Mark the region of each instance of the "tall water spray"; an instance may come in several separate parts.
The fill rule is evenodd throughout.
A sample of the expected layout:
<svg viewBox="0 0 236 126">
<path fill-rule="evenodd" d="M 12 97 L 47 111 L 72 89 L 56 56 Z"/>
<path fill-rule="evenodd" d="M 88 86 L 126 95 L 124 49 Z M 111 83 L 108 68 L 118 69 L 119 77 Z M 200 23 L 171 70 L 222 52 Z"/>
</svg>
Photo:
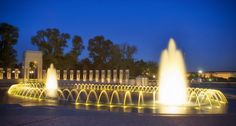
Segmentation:
<svg viewBox="0 0 236 126">
<path fill-rule="evenodd" d="M 56 98 L 57 97 L 57 93 L 58 85 L 57 80 L 56 69 L 55 69 L 53 64 L 50 64 L 50 66 L 47 71 L 46 86 L 47 96 L 52 98 Z"/>
<path fill-rule="evenodd" d="M 160 104 L 169 105 L 173 105 L 177 106 L 179 105 L 183 105 L 187 103 L 187 89 L 188 87 L 186 79 L 186 72 L 184 60 L 183 56 L 180 50 L 177 49 L 176 46 L 174 39 L 170 39 L 169 41 L 168 48 L 163 51 L 161 55 L 160 65 L 159 78 L 159 84 L 158 101 Z"/>
</svg>

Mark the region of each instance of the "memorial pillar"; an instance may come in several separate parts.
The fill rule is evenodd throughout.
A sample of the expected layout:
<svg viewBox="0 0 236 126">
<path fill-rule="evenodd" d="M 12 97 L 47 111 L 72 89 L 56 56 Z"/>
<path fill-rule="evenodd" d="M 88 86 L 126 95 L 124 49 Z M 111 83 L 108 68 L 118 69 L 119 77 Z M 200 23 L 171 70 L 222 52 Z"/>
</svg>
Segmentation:
<svg viewBox="0 0 236 126">
<path fill-rule="evenodd" d="M 15 74 L 15 79 L 19 79 L 19 73 L 20 73 L 19 69 L 15 69 L 14 76 Z"/>
<path fill-rule="evenodd" d="M 80 81 L 80 70 L 77 70 L 76 76 L 76 80 L 79 81 Z"/>
<path fill-rule="evenodd" d="M 116 83 L 117 81 L 117 70 L 113 70 L 113 82 Z"/>
<path fill-rule="evenodd" d="M 3 68 L 0 68 L 0 80 L 4 79 L 3 78 L 4 71 Z"/>
<path fill-rule="evenodd" d="M 73 80 L 74 78 L 74 71 L 72 70 L 70 70 L 70 80 Z"/>
<path fill-rule="evenodd" d="M 83 70 L 83 81 L 85 82 L 87 79 L 87 70 Z"/>
<path fill-rule="evenodd" d="M 125 84 L 129 84 L 129 70 L 127 68 L 125 71 Z"/>
<path fill-rule="evenodd" d="M 101 82 L 104 83 L 105 81 L 105 70 L 102 70 L 101 73 Z"/>
<path fill-rule="evenodd" d="M 95 73 L 95 81 L 98 82 L 99 82 L 99 70 L 96 70 Z"/>
<path fill-rule="evenodd" d="M 107 70 L 107 82 L 110 83 L 111 81 L 111 70 Z"/>
<path fill-rule="evenodd" d="M 93 70 L 89 70 L 89 81 L 93 81 Z"/>
<path fill-rule="evenodd" d="M 60 70 L 56 70 L 57 76 L 57 80 L 60 80 Z"/>
<path fill-rule="evenodd" d="M 119 70 L 119 83 L 122 84 L 123 84 L 123 70 Z"/>
<path fill-rule="evenodd" d="M 7 68 L 7 79 L 11 79 L 11 68 Z"/>
<path fill-rule="evenodd" d="M 67 80 L 67 70 L 63 70 L 63 80 Z"/>
</svg>

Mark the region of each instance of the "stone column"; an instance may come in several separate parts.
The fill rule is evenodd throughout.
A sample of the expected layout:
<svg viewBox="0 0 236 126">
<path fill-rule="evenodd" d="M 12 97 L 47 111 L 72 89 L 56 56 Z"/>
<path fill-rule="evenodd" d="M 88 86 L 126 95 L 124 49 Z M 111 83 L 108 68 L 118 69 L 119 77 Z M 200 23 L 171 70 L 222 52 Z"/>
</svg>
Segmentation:
<svg viewBox="0 0 236 126">
<path fill-rule="evenodd" d="M 95 73 L 95 81 L 98 82 L 99 82 L 99 70 L 96 70 Z"/>
<path fill-rule="evenodd" d="M 7 79 L 11 79 L 11 68 L 7 68 Z"/>
<path fill-rule="evenodd" d="M 19 69 L 15 69 L 14 75 L 15 77 L 15 79 L 19 79 L 19 73 L 20 73 Z"/>
<path fill-rule="evenodd" d="M 63 70 L 63 80 L 67 80 L 67 70 Z"/>
<path fill-rule="evenodd" d="M 111 70 L 107 70 L 107 82 L 110 83 L 111 81 Z"/>
<path fill-rule="evenodd" d="M 4 71 L 3 68 L 0 68 L 0 80 L 4 79 L 3 78 Z"/>
<path fill-rule="evenodd" d="M 78 81 L 80 81 L 80 70 L 77 70 L 76 79 Z"/>
<path fill-rule="evenodd" d="M 87 79 L 87 70 L 83 70 L 83 81 L 85 82 Z"/>
<path fill-rule="evenodd" d="M 57 80 L 60 80 L 60 70 L 56 70 L 57 76 Z"/>
<path fill-rule="evenodd" d="M 105 81 L 105 70 L 102 70 L 101 73 L 101 82 L 104 83 Z"/>
<path fill-rule="evenodd" d="M 29 68 L 24 67 L 24 81 L 27 81 L 29 78 Z"/>
<path fill-rule="evenodd" d="M 72 70 L 70 70 L 70 80 L 73 80 L 74 78 L 74 71 Z"/>
<path fill-rule="evenodd" d="M 43 80 L 46 80 L 47 76 L 46 70 L 43 70 L 42 72 L 43 76 Z"/>
<path fill-rule="evenodd" d="M 37 75 L 37 79 L 40 81 L 42 81 L 42 61 L 40 61 L 38 62 Z"/>
<path fill-rule="evenodd" d="M 89 70 L 89 81 L 93 81 L 93 70 Z"/>
<path fill-rule="evenodd" d="M 116 83 L 117 81 L 117 70 L 113 70 L 113 82 Z"/>
<path fill-rule="evenodd" d="M 129 84 L 129 70 L 127 68 L 125 71 L 125 84 Z"/>
<path fill-rule="evenodd" d="M 122 84 L 123 84 L 123 70 L 119 70 L 119 83 Z"/>
</svg>

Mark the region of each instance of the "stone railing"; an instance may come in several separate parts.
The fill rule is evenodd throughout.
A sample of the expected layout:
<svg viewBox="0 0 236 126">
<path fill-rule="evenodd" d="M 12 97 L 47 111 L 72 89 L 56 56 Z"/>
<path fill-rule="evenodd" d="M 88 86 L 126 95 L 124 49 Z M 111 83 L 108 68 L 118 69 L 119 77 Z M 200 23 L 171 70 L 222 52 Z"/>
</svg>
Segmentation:
<svg viewBox="0 0 236 126">
<path fill-rule="evenodd" d="M 128 84 L 129 82 L 129 75 L 130 73 L 128 69 L 124 70 L 122 69 L 118 70 L 114 69 L 115 70 L 57 70 L 57 79 L 60 80 L 69 80 L 73 81 L 73 80 L 86 82 L 90 82 L 109 83 L 113 83 Z M 0 80 L 20 79 L 24 78 L 25 73 L 24 75 L 23 71 L 25 70 L 14 69 L 8 68 L 6 69 L 0 68 Z M 43 80 L 46 80 L 46 70 L 42 70 Z M 31 74 L 36 74 L 32 71 L 28 72 Z M 19 76 L 20 74 L 24 76 Z"/>
<path fill-rule="evenodd" d="M 108 83 L 113 83 L 128 84 L 129 82 L 129 74 L 130 74 L 128 69 L 126 70 L 124 70 L 120 69 L 118 73 L 118 70 L 114 69 L 115 70 L 57 70 L 57 79 L 60 80 L 73 80 L 87 82 L 91 82 Z M 43 79 L 46 79 L 46 70 L 43 70 Z"/>
<path fill-rule="evenodd" d="M 0 80 L 5 79 L 19 79 L 20 78 L 19 75 L 21 72 L 20 70 L 16 68 L 17 69 L 14 69 L 8 68 L 4 70 L 3 68 L 0 68 Z M 5 73 L 5 77 L 4 75 Z"/>
</svg>

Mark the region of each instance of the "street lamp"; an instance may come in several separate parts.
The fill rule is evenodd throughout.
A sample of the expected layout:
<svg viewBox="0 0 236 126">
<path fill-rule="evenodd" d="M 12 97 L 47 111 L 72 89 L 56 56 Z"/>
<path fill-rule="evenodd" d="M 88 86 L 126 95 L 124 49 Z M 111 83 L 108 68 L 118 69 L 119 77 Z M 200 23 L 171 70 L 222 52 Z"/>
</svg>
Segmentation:
<svg viewBox="0 0 236 126">
<path fill-rule="evenodd" d="M 198 73 L 201 74 L 204 72 L 202 70 L 198 70 Z"/>
<path fill-rule="evenodd" d="M 203 72 L 203 70 L 198 70 L 198 81 L 201 82 L 202 82 L 202 80 L 201 76 Z"/>
</svg>

